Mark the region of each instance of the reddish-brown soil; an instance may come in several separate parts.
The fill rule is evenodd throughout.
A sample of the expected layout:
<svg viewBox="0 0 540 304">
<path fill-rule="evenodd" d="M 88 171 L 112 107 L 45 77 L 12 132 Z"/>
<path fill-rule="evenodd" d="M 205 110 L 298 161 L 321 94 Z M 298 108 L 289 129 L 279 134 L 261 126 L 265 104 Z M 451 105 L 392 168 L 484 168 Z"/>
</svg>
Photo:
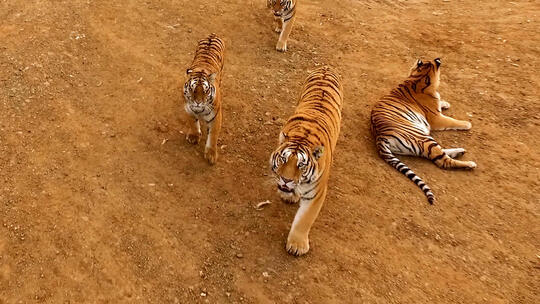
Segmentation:
<svg viewBox="0 0 540 304">
<path fill-rule="evenodd" d="M 530 303 L 540 303 L 540 135 L 540 59 L 540 6 L 537 1 L 352 1 L 299 1 L 297 19 L 286 54 L 273 50 L 277 39 L 265 1 L 196 1 L 0 0 L 0 182 L 0 303 Z M 342 125 L 326 203 L 311 232 L 311 252 L 297 259 L 284 252 L 285 239 L 296 208 L 279 202 L 268 166 L 268 157 L 275 146 L 281 122 L 291 114 L 306 73 L 321 64 L 331 64 L 343 75 L 345 96 Z M 479 163 L 475 171 L 443 171 L 425 159 L 403 157 L 403 161 L 425 179 L 437 197 L 436 205 L 430 206 L 420 189 L 378 157 L 369 130 L 370 107 L 402 79 L 416 58 L 443 60 L 441 96 L 452 104 L 447 115 L 473 122 L 469 132 L 446 131 L 433 134 L 443 146 L 467 148 L 464 158 Z M 192 147 L 184 140 L 180 86 L 198 40 L 215 31 L 228 44 L 223 81 L 224 122 L 219 163 L 212 168 L 203 160 L 203 146 Z M 253 208 L 258 202 L 271 201 L 262 211 Z"/>
</svg>

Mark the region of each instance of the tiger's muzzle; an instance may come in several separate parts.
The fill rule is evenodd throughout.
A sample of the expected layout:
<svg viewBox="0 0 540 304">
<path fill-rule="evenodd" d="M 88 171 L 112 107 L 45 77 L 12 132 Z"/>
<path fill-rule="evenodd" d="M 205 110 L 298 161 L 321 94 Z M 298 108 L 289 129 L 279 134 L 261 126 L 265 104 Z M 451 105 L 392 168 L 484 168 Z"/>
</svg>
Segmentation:
<svg viewBox="0 0 540 304">
<path fill-rule="evenodd" d="M 278 182 L 277 186 L 280 191 L 287 193 L 293 193 L 295 188 L 296 188 L 296 183 L 292 180 L 282 177 L 281 176 L 278 180 Z"/>
<path fill-rule="evenodd" d="M 191 105 L 190 107 L 191 111 L 195 114 L 199 114 L 203 112 L 205 110 L 205 106 L 203 105 Z"/>
</svg>

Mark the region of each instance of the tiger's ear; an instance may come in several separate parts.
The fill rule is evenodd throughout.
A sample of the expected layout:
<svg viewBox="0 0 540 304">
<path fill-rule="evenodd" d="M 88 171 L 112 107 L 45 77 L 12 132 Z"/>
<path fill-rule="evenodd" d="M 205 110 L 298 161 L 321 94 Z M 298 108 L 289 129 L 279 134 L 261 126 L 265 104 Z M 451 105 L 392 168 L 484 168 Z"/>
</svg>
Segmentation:
<svg viewBox="0 0 540 304">
<path fill-rule="evenodd" d="M 187 69 L 186 72 L 187 75 L 191 74 L 193 71 L 192 69 Z"/>
<path fill-rule="evenodd" d="M 440 67 L 441 63 L 441 59 L 439 58 L 435 58 L 434 61 L 438 69 Z"/>
<path fill-rule="evenodd" d="M 280 144 L 284 142 L 287 138 L 288 137 L 286 133 L 282 132 L 280 132 L 279 138 L 279 142 Z"/>
<path fill-rule="evenodd" d="M 318 160 L 324 153 L 324 146 L 318 146 L 314 148 L 312 153 L 315 158 L 316 159 Z"/>
<path fill-rule="evenodd" d="M 214 83 L 217 76 L 217 73 L 213 73 L 208 76 L 208 81 L 212 84 Z"/>
<path fill-rule="evenodd" d="M 423 62 L 419 59 L 417 59 L 411 67 L 410 69 L 410 73 L 409 76 L 421 66 L 422 66 Z"/>
</svg>

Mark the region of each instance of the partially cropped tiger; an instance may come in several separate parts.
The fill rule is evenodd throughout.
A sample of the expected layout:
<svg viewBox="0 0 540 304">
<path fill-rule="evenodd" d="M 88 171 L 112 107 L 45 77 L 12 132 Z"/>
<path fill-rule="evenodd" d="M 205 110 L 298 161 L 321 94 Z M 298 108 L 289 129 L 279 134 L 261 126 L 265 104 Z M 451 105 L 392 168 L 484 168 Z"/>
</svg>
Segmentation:
<svg viewBox="0 0 540 304">
<path fill-rule="evenodd" d="M 325 199 L 332 160 L 340 129 L 342 102 L 343 98 L 340 80 L 337 74 L 326 67 L 316 70 L 308 76 L 295 112 L 288 120 L 281 131 L 279 139 L 279 147 L 271 154 L 270 165 L 277 178 L 277 189 L 283 200 L 292 203 L 301 202 L 293 222 L 287 240 L 286 248 L 289 253 L 296 255 L 302 255 L 308 252 L 309 248 L 308 234 L 320 210 Z"/>
<path fill-rule="evenodd" d="M 192 118 L 190 130 L 186 137 L 187 141 L 193 144 L 197 144 L 200 140 L 201 135 L 200 120 L 205 121 L 207 128 L 207 137 L 205 149 L 205 157 L 211 165 L 216 163 L 218 157 L 217 150 L 217 141 L 221 128 L 222 120 L 221 103 L 222 99 L 220 86 L 221 82 L 221 73 L 223 68 L 224 46 L 224 42 L 213 33 L 209 37 L 199 41 L 195 56 L 190 68 L 187 69 L 187 79 L 184 85 L 185 110 Z"/>
<path fill-rule="evenodd" d="M 294 22 L 296 11 L 296 4 L 297 0 L 267 0 L 267 7 L 272 9 L 274 16 L 275 21 L 277 24 L 275 28 L 275 32 L 280 33 L 279 39 L 276 46 L 276 50 L 283 52 L 287 51 L 287 41 L 291 31 Z"/>
<path fill-rule="evenodd" d="M 463 155 L 466 151 L 461 148 L 443 149 L 430 135 L 430 130 L 468 130 L 472 127 L 470 122 L 457 120 L 442 114 L 442 110 L 450 107 L 449 103 L 440 99 L 440 95 L 437 90 L 440 82 L 440 72 L 441 60 L 437 58 L 432 61 L 424 62 L 417 60 L 411 69 L 409 77 L 389 94 L 380 99 L 371 112 L 371 125 L 379 154 L 386 162 L 405 175 L 423 190 L 430 204 L 434 202 L 435 198 L 430 188 L 411 170 L 395 156 L 396 154 L 420 156 L 427 158 L 443 169 L 457 168 L 466 169 L 472 169 L 476 167 L 476 163 L 469 161 L 461 161 L 454 159 Z"/>
</svg>

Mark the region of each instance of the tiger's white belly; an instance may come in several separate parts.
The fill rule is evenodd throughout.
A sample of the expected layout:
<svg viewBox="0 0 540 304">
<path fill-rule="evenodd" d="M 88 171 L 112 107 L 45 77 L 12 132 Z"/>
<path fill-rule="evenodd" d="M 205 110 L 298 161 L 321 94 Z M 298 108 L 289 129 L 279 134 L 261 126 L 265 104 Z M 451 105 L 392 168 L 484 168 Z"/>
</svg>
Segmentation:
<svg viewBox="0 0 540 304">
<path fill-rule="evenodd" d="M 420 152 L 415 140 L 409 139 L 416 136 L 411 134 L 407 134 L 405 135 L 396 135 L 397 138 L 391 137 L 387 139 L 390 144 L 390 148 L 393 153 L 401 155 L 408 155 L 419 156 Z M 416 130 L 426 136 L 429 136 L 430 132 L 430 127 L 427 121 L 417 121 L 419 120 L 411 121 L 409 120 Z"/>
<path fill-rule="evenodd" d="M 420 121 L 417 121 L 413 122 L 414 127 L 419 130 L 425 135 L 429 135 L 430 133 L 430 128 L 429 124 Z"/>
<path fill-rule="evenodd" d="M 413 156 L 417 155 L 414 148 L 413 147 L 408 145 L 404 140 L 401 140 L 401 142 L 394 138 L 389 138 L 387 139 L 390 145 L 389 147 L 391 151 L 395 154 L 402 155 L 413 155 Z"/>
</svg>

